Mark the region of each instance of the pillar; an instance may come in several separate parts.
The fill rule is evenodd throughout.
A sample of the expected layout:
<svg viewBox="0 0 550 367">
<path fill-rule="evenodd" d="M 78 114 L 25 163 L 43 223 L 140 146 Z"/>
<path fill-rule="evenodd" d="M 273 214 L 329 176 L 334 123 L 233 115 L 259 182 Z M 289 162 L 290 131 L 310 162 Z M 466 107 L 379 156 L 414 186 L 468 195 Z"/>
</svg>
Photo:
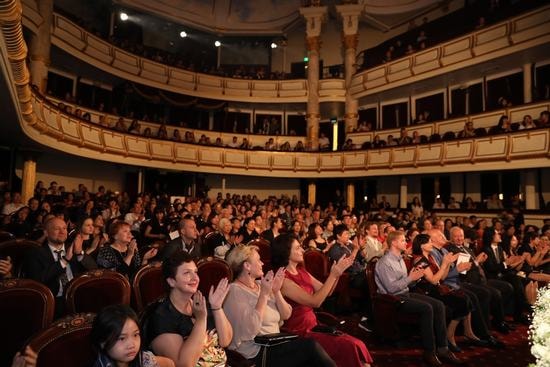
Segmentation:
<svg viewBox="0 0 550 367">
<path fill-rule="evenodd" d="M 399 204 L 399 208 L 407 208 L 407 202 L 408 196 L 407 198 L 408 192 L 408 184 L 407 177 L 401 177 L 400 182 L 400 187 Z"/>
<path fill-rule="evenodd" d="M 21 192 L 22 198 L 22 202 L 26 204 L 30 198 L 34 197 L 34 190 L 36 182 L 36 161 L 31 158 L 27 158 L 24 162 L 23 166 L 22 177 L 22 187 Z"/>
<path fill-rule="evenodd" d="M 532 101 L 532 63 L 528 63 L 523 65 L 523 87 L 524 103 L 531 103 Z"/>
<path fill-rule="evenodd" d="M 308 204 L 315 205 L 316 201 L 316 183 L 312 181 L 313 182 L 309 182 L 308 187 L 308 198 L 307 200 Z"/>
<path fill-rule="evenodd" d="M 308 84 L 308 96 L 306 117 L 307 125 L 307 144 L 313 150 L 318 150 L 318 145 L 320 114 L 318 87 L 319 83 L 319 55 L 321 43 L 320 39 L 321 27 L 323 19 L 327 11 L 327 7 L 314 6 L 300 8 L 300 12 L 306 20 L 306 45 L 308 53 L 308 70 L 307 74 Z"/>
<path fill-rule="evenodd" d="M 30 58 L 31 83 L 36 85 L 42 93 L 45 93 L 47 88 L 47 82 L 48 68 L 50 64 L 51 34 L 53 15 L 53 0 L 39 0 L 37 3 L 38 9 L 43 21 L 38 26 L 37 33 L 32 35 L 30 42 L 30 50 L 29 54 Z"/>
<path fill-rule="evenodd" d="M 526 209 L 537 209 L 536 181 L 536 172 L 533 170 L 529 170 L 521 173 L 524 174 L 525 196 L 525 203 Z"/>
<path fill-rule="evenodd" d="M 352 182 L 348 182 L 346 188 L 346 195 L 347 205 L 351 208 L 349 209 L 353 209 L 355 205 L 355 184 Z"/>
<path fill-rule="evenodd" d="M 345 113 L 344 117 L 346 134 L 353 131 L 357 127 L 358 117 L 358 100 L 352 97 L 350 92 L 352 77 L 356 71 L 356 56 L 358 40 L 358 28 L 359 20 L 363 7 L 362 5 L 354 4 L 348 4 L 344 5 L 337 5 L 336 8 L 342 18 L 343 34 L 344 56 L 344 71 L 346 94 Z"/>
<path fill-rule="evenodd" d="M 138 179 L 137 188 L 138 194 L 143 192 L 144 190 L 144 173 L 143 169 L 140 168 L 138 171 Z"/>
</svg>

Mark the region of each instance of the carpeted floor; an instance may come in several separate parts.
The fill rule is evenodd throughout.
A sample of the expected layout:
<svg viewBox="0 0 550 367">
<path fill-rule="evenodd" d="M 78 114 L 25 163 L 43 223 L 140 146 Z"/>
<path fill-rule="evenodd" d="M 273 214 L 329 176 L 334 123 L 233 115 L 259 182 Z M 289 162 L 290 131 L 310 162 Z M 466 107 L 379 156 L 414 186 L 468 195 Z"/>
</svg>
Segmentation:
<svg viewBox="0 0 550 367">
<path fill-rule="evenodd" d="M 492 367 L 492 366 L 507 367 L 525 367 L 530 363 L 534 362 L 534 358 L 530 355 L 530 347 L 528 337 L 528 327 L 524 325 L 516 325 L 516 329 L 509 334 L 505 335 L 498 333 L 492 333 L 501 341 L 506 344 L 505 350 L 495 350 L 487 348 L 468 346 L 462 337 L 457 337 L 458 346 L 462 348 L 462 352 L 455 354 L 461 359 L 467 360 L 467 366 Z M 345 325 L 342 329 L 364 341 L 373 357 L 375 367 L 397 366 L 402 367 L 411 367 L 424 366 L 421 357 L 422 351 L 420 347 L 420 340 L 417 338 L 413 338 L 402 345 L 397 346 L 381 343 L 373 333 L 366 332 L 357 326 L 358 319 L 355 317 L 346 317 L 347 321 Z"/>
</svg>

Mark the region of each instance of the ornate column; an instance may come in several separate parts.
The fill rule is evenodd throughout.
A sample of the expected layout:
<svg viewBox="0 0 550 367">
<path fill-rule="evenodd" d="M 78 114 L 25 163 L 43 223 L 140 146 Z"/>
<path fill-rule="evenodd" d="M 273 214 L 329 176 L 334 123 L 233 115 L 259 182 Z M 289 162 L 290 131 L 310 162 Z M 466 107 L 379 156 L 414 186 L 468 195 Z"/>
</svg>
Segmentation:
<svg viewBox="0 0 550 367">
<path fill-rule="evenodd" d="M 345 113 L 344 117 L 346 134 L 350 132 L 357 127 L 358 117 L 358 103 L 357 99 L 353 98 L 350 93 L 351 81 L 352 77 L 356 71 L 356 53 L 358 41 L 358 23 L 363 7 L 362 5 L 354 4 L 348 4 L 344 5 L 337 5 L 336 8 L 342 18 L 343 34 L 344 56 L 344 64 L 345 80 L 346 94 Z"/>
<path fill-rule="evenodd" d="M 22 198 L 22 202 L 26 204 L 28 200 L 34 196 L 34 191 L 36 179 L 36 160 L 31 157 L 27 157 L 24 162 L 23 166 L 22 175 L 22 187 L 21 192 Z"/>
<path fill-rule="evenodd" d="M 346 197 L 347 205 L 352 209 L 354 208 L 355 204 L 355 186 L 354 182 L 348 182 L 346 188 Z"/>
<path fill-rule="evenodd" d="M 532 170 L 522 171 L 523 178 L 525 191 L 525 208 L 529 210 L 537 209 L 537 202 L 536 179 L 536 171 Z"/>
<path fill-rule="evenodd" d="M 316 201 L 316 184 L 314 181 L 310 181 L 308 184 L 307 203 L 310 204 L 315 205 Z"/>
<path fill-rule="evenodd" d="M 322 22 L 328 7 L 314 6 L 300 8 L 300 12 L 306 20 L 306 44 L 308 52 L 308 71 L 307 75 L 308 83 L 308 95 L 306 119 L 307 123 L 307 141 L 313 150 L 318 150 L 319 122 L 320 120 L 320 111 L 318 90 L 319 80 L 319 53 L 321 44 L 320 37 Z"/>
<path fill-rule="evenodd" d="M 408 181 L 406 176 L 402 176 L 400 179 L 400 187 L 399 204 L 399 208 L 407 208 L 407 202 L 408 196 L 407 198 L 408 192 Z"/>
<path fill-rule="evenodd" d="M 53 17 L 53 0 L 38 0 L 37 3 L 39 12 L 43 20 L 38 27 L 37 33 L 32 35 L 29 46 L 31 79 L 31 83 L 37 85 L 42 93 L 45 93 L 47 88 L 47 82 L 48 68 L 50 64 L 51 32 Z"/>
</svg>

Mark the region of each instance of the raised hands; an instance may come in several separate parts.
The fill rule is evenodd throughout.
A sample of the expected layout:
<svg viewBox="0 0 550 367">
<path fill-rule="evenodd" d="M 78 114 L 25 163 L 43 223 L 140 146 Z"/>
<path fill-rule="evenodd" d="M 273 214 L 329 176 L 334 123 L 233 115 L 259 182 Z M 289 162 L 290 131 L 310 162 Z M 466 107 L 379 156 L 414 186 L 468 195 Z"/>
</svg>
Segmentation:
<svg viewBox="0 0 550 367">
<path fill-rule="evenodd" d="M 3 276 L 7 278 L 11 276 L 12 275 L 11 273 L 13 269 L 13 266 L 10 255 L 9 257 L 8 255 L 6 259 L 0 259 L 0 276 Z"/>
<path fill-rule="evenodd" d="M 156 256 L 158 252 L 158 249 L 154 247 L 149 250 L 143 255 L 143 259 L 148 261 L 150 259 Z"/>
<path fill-rule="evenodd" d="M 83 247 L 83 242 L 84 240 L 81 234 L 79 233 L 78 233 L 75 238 L 72 245 L 73 253 L 78 255 L 82 253 Z"/>
<path fill-rule="evenodd" d="M 442 260 L 442 263 L 445 264 L 449 265 L 457 260 L 459 255 L 457 254 L 459 253 L 454 254 L 450 252 L 446 254 L 445 254 Z"/>
<path fill-rule="evenodd" d="M 331 274 L 336 277 L 340 277 L 353 263 L 354 259 L 350 256 L 343 255 L 337 262 L 334 262 L 330 270 Z"/>
<path fill-rule="evenodd" d="M 229 282 L 227 278 L 222 278 L 214 290 L 214 286 L 210 287 L 208 299 L 211 309 L 214 310 L 220 309 L 222 306 L 229 289 Z"/>
<path fill-rule="evenodd" d="M 412 267 L 414 268 L 410 271 L 409 276 L 413 281 L 415 281 L 423 277 L 425 272 L 425 268 L 416 267 Z"/>
<path fill-rule="evenodd" d="M 197 320 L 200 319 L 206 319 L 207 315 L 206 301 L 205 298 L 200 291 L 196 290 L 198 291 L 193 295 L 192 300 L 192 310 L 193 314 Z"/>
<path fill-rule="evenodd" d="M 19 352 L 16 354 L 13 360 L 12 367 L 35 367 L 37 363 L 37 354 L 28 346 L 27 346 L 24 351 L 23 353 Z"/>
<path fill-rule="evenodd" d="M 275 293 L 279 292 L 282 287 L 285 276 L 285 268 L 281 267 L 277 271 L 274 275 L 272 285 L 272 292 Z"/>
<path fill-rule="evenodd" d="M 274 274 L 272 270 L 270 270 L 262 277 L 260 287 L 260 296 L 269 296 L 272 290 L 273 286 L 273 282 Z"/>
</svg>

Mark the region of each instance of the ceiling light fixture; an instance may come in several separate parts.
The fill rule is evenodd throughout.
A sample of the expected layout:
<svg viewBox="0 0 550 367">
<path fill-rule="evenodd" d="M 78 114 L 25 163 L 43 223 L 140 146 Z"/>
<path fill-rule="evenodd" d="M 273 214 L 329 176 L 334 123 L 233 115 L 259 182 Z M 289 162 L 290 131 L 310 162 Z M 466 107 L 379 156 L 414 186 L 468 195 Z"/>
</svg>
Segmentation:
<svg viewBox="0 0 550 367">
<path fill-rule="evenodd" d="M 129 18 L 128 14 L 124 12 L 121 12 L 120 15 L 120 19 L 123 21 L 127 21 Z"/>
<path fill-rule="evenodd" d="M 221 46 L 221 42 L 217 40 L 214 42 L 215 47 L 220 47 Z"/>
</svg>

